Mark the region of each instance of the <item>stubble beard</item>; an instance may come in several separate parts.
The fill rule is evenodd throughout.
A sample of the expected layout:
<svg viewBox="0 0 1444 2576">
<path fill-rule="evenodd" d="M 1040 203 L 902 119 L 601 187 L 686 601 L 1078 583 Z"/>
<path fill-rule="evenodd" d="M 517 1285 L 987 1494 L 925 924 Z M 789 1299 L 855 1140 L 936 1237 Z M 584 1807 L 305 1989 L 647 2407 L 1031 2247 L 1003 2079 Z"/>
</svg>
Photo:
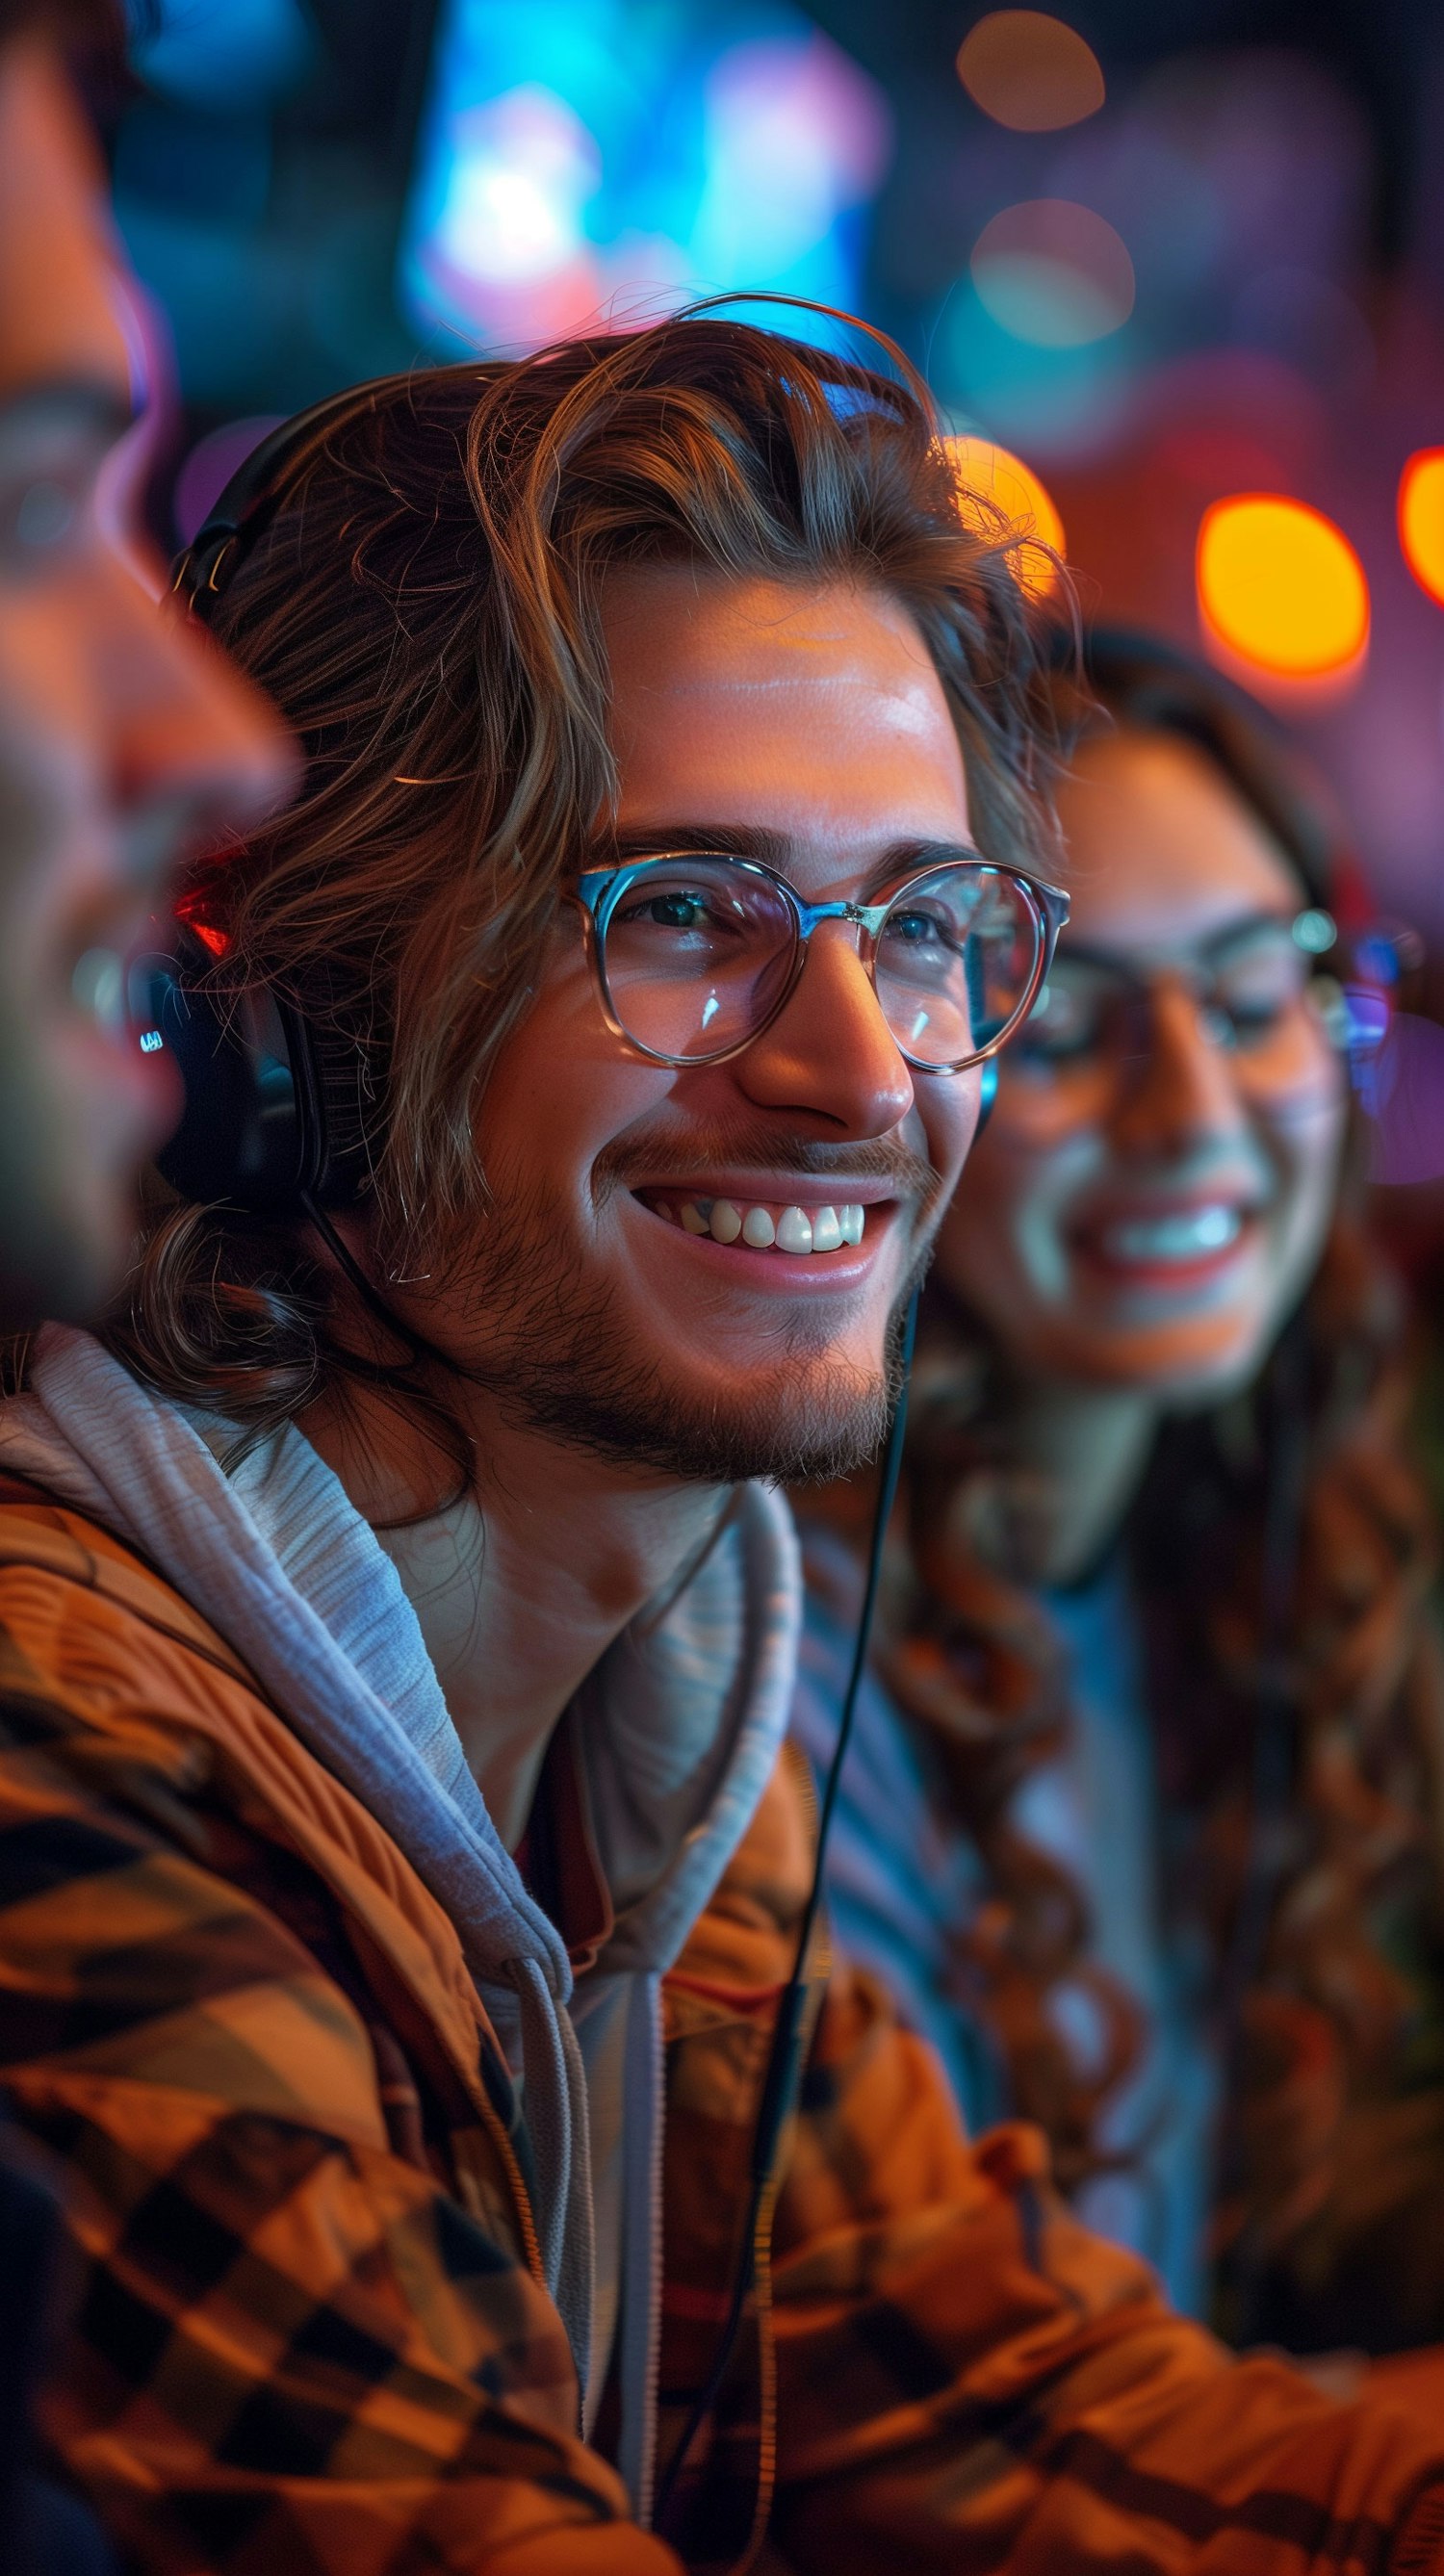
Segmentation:
<svg viewBox="0 0 1444 2576">
<path fill-rule="evenodd" d="M 543 1433 L 615 1465 L 709 1485 L 761 1480 L 795 1484 L 827 1482 L 866 1465 L 882 1446 L 900 1385 L 902 1322 L 913 1286 L 926 1266 L 931 1241 L 919 1252 L 887 1326 L 880 1366 L 870 1373 L 828 1356 L 822 1317 L 786 1327 L 767 1364 L 753 1373 L 738 1367 L 736 1399 L 699 1402 L 679 1371 L 636 1355 L 619 1296 L 589 1273 L 581 1250 L 538 1199 L 494 1206 L 468 1249 L 465 1302 L 490 1320 L 484 1351 L 467 1351 L 463 1373 L 489 1393 L 507 1424 Z"/>
</svg>

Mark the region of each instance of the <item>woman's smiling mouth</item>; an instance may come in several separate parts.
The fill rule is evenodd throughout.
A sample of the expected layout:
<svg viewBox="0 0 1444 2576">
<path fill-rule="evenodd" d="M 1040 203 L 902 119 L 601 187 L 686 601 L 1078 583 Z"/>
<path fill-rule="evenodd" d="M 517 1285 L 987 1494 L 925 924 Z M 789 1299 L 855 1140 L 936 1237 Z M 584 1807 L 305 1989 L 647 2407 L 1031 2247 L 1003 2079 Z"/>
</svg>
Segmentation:
<svg viewBox="0 0 1444 2576">
<path fill-rule="evenodd" d="M 1227 1269 L 1255 1240 L 1260 1211 L 1237 1198 L 1220 1194 L 1167 1205 L 1116 1206 L 1086 1220 L 1071 1232 L 1072 1247 L 1092 1266 L 1106 1272 L 1121 1284 L 1182 1287 L 1209 1279 Z"/>
</svg>

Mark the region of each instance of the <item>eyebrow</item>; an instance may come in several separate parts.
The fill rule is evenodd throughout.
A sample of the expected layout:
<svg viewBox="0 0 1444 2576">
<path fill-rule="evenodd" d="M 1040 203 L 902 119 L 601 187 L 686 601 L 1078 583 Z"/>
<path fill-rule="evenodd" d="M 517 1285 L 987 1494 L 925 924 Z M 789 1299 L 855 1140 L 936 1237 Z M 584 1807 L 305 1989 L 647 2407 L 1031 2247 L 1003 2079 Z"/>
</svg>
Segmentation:
<svg viewBox="0 0 1444 2576">
<path fill-rule="evenodd" d="M 669 853 L 726 856 L 756 861 L 786 878 L 795 846 L 786 835 L 764 826 L 665 822 L 619 831 L 600 843 L 592 865 L 624 865 L 631 861 Z M 890 844 L 862 874 L 864 889 L 884 886 L 904 874 L 914 874 L 959 858 L 982 862 L 982 854 L 969 843 L 923 839 L 904 839 Z"/>
<path fill-rule="evenodd" d="M 1240 915 L 1220 927 L 1194 949 L 1172 953 L 1211 959 L 1263 930 L 1290 930 L 1295 914 L 1260 908 Z M 1139 960 L 1134 956 L 1075 938 L 1070 930 L 1064 932 L 1059 957 L 1113 972 L 1136 972 Z M 1169 951 L 1156 951 L 1158 962 L 1169 963 Z"/>
<path fill-rule="evenodd" d="M 134 425 L 138 415 L 135 405 L 102 377 L 60 376 L 26 382 L 7 392 L 0 391 L 0 432 L 50 429 L 58 426 L 86 431 L 107 448 L 117 443 Z"/>
</svg>

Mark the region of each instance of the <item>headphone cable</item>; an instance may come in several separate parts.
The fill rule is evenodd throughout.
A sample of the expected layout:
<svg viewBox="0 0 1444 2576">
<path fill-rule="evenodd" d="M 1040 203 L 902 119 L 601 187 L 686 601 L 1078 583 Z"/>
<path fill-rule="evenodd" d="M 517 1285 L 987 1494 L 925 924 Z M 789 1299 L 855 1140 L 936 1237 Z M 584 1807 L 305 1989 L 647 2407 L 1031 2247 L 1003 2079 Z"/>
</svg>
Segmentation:
<svg viewBox="0 0 1444 2576">
<path fill-rule="evenodd" d="M 652 2520 L 660 2529 L 693 2445 L 718 2396 L 739 2334 L 746 2302 L 755 2280 L 759 2224 L 783 2129 L 793 2107 L 800 2075 L 804 2018 L 808 1994 L 807 1964 L 823 1893 L 826 1850 L 869 1651 L 887 1530 L 900 1476 L 919 1294 L 914 1288 L 906 1310 L 899 1352 L 899 1387 L 884 1454 L 872 1526 L 864 1589 L 837 1736 L 820 1802 L 813 1873 L 796 1940 L 791 1970 L 781 1995 L 770 2046 L 750 2158 L 748 2198 L 740 2252 L 727 2314 L 707 2378 L 695 2400 L 658 2490 Z"/>
</svg>

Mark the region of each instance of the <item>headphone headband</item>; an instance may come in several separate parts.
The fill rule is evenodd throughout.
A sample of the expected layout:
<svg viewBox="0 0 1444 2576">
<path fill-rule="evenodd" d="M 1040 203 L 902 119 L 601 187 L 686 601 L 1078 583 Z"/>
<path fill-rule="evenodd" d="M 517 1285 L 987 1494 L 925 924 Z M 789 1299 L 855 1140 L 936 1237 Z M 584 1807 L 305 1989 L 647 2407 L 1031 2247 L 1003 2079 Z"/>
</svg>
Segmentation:
<svg viewBox="0 0 1444 2576">
<path fill-rule="evenodd" d="M 415 380 L 410 370 L 333 393 L 273 428 L 242 461 L 173 565 L 171 589 L 203 624 L 209 622 L 211 605 L 277 510 L 295 473 L 334 429 L 375 409 L 379 398 Z"/>
</svg>

